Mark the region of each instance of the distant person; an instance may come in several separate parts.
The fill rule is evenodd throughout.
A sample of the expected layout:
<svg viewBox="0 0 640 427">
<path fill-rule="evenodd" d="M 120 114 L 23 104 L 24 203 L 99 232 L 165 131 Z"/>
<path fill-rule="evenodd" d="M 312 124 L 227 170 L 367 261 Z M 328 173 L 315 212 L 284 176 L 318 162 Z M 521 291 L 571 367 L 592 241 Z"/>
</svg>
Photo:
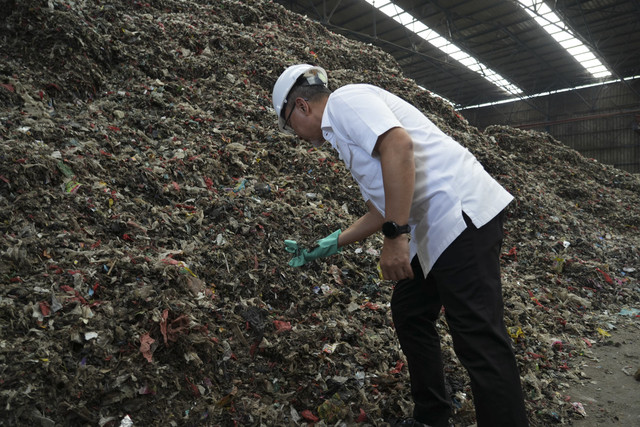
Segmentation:
<svg viewBox="0 0 640 427">
<path fill-rule="evenodd" d="M 295 241 L 286 240 L 286 249 L 294 255 L 291 266 L 301 266 L 310 260 L 338 253 L 346 245 L 361 240 L 381 230 L 384 236 L 380 265 L 384 279 L 396 280 L 391 302 L 392 316 L 401 347 L 408 362 L 414 408 L 413 418 L 397 420 L 396 425 L 448 426 L 451 413 L 451 399 L 446 392 L 440 343 L 436 323 L 443 306 L 457 356 L 469 373 L 478 427 L 518 427 L 528 425 L 518 369 L 504 321 L 499 259 L 503 235 L 503 210 L 514 198 L 490 176 L 470 152 L 440 130 L 414 106 L 381 88 L 366 84 L 350 84 L 330 92 L 326 70 L 306 63 L 289 67 L 280 75 L 273 89 L 273 102 L 280 130 L 293 134 L 317 147 L 328 141 L 337 151 L 358 184 L 369 211 L 343 231 L 339 230 L 320 240 L 314 249 L 300 249 Z"/>
</svg>

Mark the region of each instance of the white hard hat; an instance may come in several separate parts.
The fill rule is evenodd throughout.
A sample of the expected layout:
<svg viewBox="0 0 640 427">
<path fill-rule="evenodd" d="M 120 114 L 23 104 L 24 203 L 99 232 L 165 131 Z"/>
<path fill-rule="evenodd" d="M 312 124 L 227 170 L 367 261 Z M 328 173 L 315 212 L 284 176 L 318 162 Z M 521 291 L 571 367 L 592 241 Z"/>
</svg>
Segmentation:
<svg viewBox="0 0 640 427">
<path fill-rule="evenodd" d="M 285 124 L 285 120 L 281 114 L 285 106 L 287 96 L 295 84 L 301 76 L 305 76 L 307 85 L 322 85 L 327 86 L 328 80 L 326 71 L 320 67 L 307 64 L 298 64 L 289 67 L 282 73 L 276 82 L 273 89 L 272 100 L 275 111 L 278 118 L 278 126 L 281 131 L 286 132 L 284 128 Z"/>
</svg>

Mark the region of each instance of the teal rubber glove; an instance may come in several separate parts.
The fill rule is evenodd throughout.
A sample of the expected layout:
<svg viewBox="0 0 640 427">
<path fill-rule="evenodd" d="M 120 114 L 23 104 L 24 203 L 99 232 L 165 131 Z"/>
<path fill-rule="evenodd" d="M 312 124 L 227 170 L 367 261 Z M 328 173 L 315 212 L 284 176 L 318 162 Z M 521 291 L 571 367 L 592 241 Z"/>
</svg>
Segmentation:
<svg viewBox="0 0 640 427">
<path fill-rule="evenodd" d="M 285 250 L 296 255 L 289 261 L 289 265 L 294 267 L 298 267 L 303 265 L 307 262 L 304 257 L 304 252 L 306 252 L 299 247 L 296 241 L 292 240 L 285 240 Z"/>
<path fill-rule="evenodd" d="M 300 250 L 296 241 L 292 240 L 285 240 L 285 250 L 288 252 L 297 254 Z"/>
<path fill-rule="evenodd" d="M 316 241 L 316 245 L 312 250 L 300 249 L 296 241 L 289 240 L 285 240 L 285 250 L 296 255 L 289 261 L 289 265 L 295 267 L 299 267 L 305 264 L 309 261 L 319 258 L 326 257 L 342 252 L 342 248 L 338 248 L 338 237 L 342 231 L 339 229 L 323 239 Z"/>
<path fill-rule="evenodd" d="M 307 260 L 311 260 L 322 257 L 327 257 L 341 252 L 342 248 L 338 248 L 338 238 L 341 233 L 340 229 L 334 232 L 328 236 L 315 242 L 317 246 L 307 253 L 305 257 Z"/>
</svg>

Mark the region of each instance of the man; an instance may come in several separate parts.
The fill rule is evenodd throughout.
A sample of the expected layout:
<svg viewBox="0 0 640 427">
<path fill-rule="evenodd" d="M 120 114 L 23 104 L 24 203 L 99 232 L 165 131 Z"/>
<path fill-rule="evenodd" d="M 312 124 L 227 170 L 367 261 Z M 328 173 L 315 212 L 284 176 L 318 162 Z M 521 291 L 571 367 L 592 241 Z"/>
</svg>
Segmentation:
<svg viewBox="0 0 640 427">
<path fill-rule="evenodd" d="M 286 250 L 295 254 L 289 265 L 300 266 L 313 259 L 338 253 L 345 246 L 381 230 L 385 236 L 380 260 L 383 278 L 397 281 L 391 301 L 392 316 L 401 347 L 408 361 L 414 407 L 413 419 L 403 420 L 404 425 L 446 426 L 451 413 L 450 399 L 446 392 L 439 338 L 435 323 L 443 306 L 457 356 L 470 375 L 478 427 L 526 427 L 527 421 L 518 369 L 504 322 L 499 260 L 502 237 L 503 211 L 513 197 L 488 174 L 470 152 L 441 131 L 415 107 L 383 89 L 367 84 L 346 85 L 331 93 L 325 69 L 306 64 L 287 67 L 274 85 L 273 100 L 280 130 L 294 134 L 316 146 L 328 141 L 338 152 L 358 184 L 369 211 L 343 231 L 339 230 L 320 240 L 314 250 L 300 249 L 295 241 L 286 240 Z"/>
</svg>

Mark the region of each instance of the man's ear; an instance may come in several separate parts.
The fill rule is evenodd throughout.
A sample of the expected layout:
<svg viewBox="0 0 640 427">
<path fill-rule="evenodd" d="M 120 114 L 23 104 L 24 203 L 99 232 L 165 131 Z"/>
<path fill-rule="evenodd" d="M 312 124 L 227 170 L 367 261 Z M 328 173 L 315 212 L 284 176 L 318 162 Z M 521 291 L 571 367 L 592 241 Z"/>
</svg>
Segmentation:
<svg viewBox="0 0 640 427">
<path fill-rule="evenodd" d="M 308 103 L 302 98 L 297 98 L 296 101 L 297 105 L 301 110 L 305 115 L 308 111 Z"/>
</svg>

